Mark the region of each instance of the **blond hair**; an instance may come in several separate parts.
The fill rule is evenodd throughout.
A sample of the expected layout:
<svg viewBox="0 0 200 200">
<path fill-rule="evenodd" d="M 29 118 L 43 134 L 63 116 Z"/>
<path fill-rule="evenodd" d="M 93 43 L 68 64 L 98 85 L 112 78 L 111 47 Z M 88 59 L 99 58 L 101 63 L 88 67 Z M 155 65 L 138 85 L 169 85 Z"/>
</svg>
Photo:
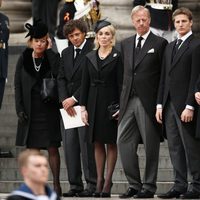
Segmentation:
<svg viewBox="0 0 200 200">
<path fill-rule="evenodd" d="M 26 166 L 28 162 L 29 157 L 32 156 L 40 156 L 46 158 L 46 157 L 43 153 L 38 150 L 34 149 L 27 149 L 23 151 L 19 154 L 18 159 L 18 164 L 20 169 L 22 169 L 22 167 Z"/>
<path fill-rule="evenodd" d="M 109 25 L 107 26 L 106 26 L 110 31 L 113 37 L 112 36 L 111 45 L 112 47 L 115 46 L 116 40 L 116 36 L 115 38 L 116 31 L 113 25 Z M 96 33 L 96 34 L 94 42 L 95 48 L 94 47 L 95 50 L 99 48 L 100 45 L 99 44 L 97 37 L 98 37 L 98 33 L 101 29 Z"/>
</svg>

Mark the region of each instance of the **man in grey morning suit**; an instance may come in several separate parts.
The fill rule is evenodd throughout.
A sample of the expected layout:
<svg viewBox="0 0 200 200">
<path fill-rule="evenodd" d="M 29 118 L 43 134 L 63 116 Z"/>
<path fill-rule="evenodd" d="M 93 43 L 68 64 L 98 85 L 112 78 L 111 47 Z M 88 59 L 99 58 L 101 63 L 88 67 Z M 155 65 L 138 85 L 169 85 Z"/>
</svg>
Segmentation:
<svg viewBox="0 0 200 200">
<path fill-rule="evenodd" d="M 72 44 L 67 48 L 62 51 L 61 57 L 61 61 L 58 78 L 58 82 L 59 98 L 62 103 L 63 107 L 69 115 L 74 116 L 75 114 L 74 105 L 78 105 L 80 96 L 80 91 L 82 75 L 82 63 L 84 63 L 85 56 L 88 52 L 92 50 L 93 46 L 93 41 L 85 39 L 87 28 L 85 23 L 81 20 L 70 20 L 65 24 L 64 29 L 65 36 L 67 37 Z M 75 196 L 84 197 L 91 197 L 96 188 L 96 168 L 93 149 L 93 145 L 87 142 L 85 138 L 85 127 L 75 128 L 66 130 L 62 135 L 63 142 L 63 146 L 67 168 L 68 174 L 68 179 L 70 184 L 70 188 L 69 192 L 63 194 L 64 197 L 71 197 Z M 83 192 L 82 172 L 81 165 L 81 159 L 82 161 L 84 174 L 86 182 L 86 188 Z"/>
<path fill-rule="evenodd" d="M 192 14 L 187 8 L 179 8 L 173 14 L 173 19 L 176 30 L 178 33 L 178 39 L 169 44 L 166 48 L 162 70 L 162 74 L 159 88 L 156 117 L 158 122 L 163 123 L 165 128 L 166 134 L 168 141 L 169 151 L 174 171 L 174 185 L 167 193 L 159 195 L 160 198 L 176 198 L 180 197 L 186 199 L 200 198 L 200 140 L 195 137 L 196 111 L 197 109 L 194 96 L 195 84 L 198 76 L 200 72 L 199 57 L 195 55 L 196 48 L 200 43 L 199 39 L 195 38 L 191 31 L 192 25 Z M 187 173 L 189 168 L 192 179 L 190 186 L 188 187 Z"/>
<path fill-rule="evenodd" d="M 161 66 L 163 54 L 167 41 L 160 37 L 153 34 L 150 30 L 150 17 L 149 10 L 141 6 L 136 6 L 132 11 L 131 17 L 133 25 L 135 26 L 137 34 L 125 40 L 121 43 L 121 51 L 124 63 L 124 78 L 121 96 L 118 133 L 118 145 L 124 171 L 130 185 L 127 191 L 118 197 L 123 198 L 129 198 L 133 196 L 136 198 L 153 198 L 156 190 L 156 183 L 158 163 L 160 140 L 162 137 L 160 134 L 160 128 L 155 118 L 157 91 L 159 83 L 161 70 Z M 146 155 L 146 159 L 145 174 L 142 183 L 140 176 L 138 161 L 137 150 L 138 146 L 141 140 L 144 144 Z M 128 159 L 126 155 L 130 155 Z"/>
</svg>

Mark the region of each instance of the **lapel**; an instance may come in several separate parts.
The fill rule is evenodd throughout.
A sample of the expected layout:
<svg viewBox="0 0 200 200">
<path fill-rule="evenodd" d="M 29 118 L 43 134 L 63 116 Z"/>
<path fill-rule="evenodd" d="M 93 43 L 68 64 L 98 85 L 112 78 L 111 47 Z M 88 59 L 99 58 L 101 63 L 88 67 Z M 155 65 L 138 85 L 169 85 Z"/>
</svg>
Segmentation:
<svg viewBox="0 0 200 200">
<path fill-rule="evenodd" d="M 87 40 L 84 46 L 81 51 L 80 55 L 78 57 L 74 66 L 72 64 L 72 75 L 76 72 L 80 65 L 83 57 L 85 56 L 88 50 L 88 43 Z M 73 57 L 74 55 L 74 48 L 73 50 Z"/>
<path fill-rule="evenodd" d="M 96 71 L 100 70 L 98 69 L 97 58 L 97 50 L 94 50 L 90 52 L 87 56 L 90 61 L 91 62 L 93 66 L 96 70 Z"/>
<path fill-rule="evenodd" d="M 69 64 L 66 64 L 67 70 L 67 76 L 69 76 L 69 80 L 70 79 L 73 73 L 73 67 L 74 53 L 74 48 L 72 44 L 69 48 L 68 46 L 69 50 L 70 51 L 66 51 L 66 58 L 62 58 L 65 59 L 66 59 L 67 62 L 65 62 Z"/>
<path fill-rule="evenodd" d="M 127 59 L 128 65 L 127 65 L 129 69 L 128 69 L 132 74 L 133 65 L 134 61 L 134 57 L 135 51 L 134 52 L 135 48 L 135 41 L 136 35 L 132 37 L 131 36 L 130 40 L 127 41 L 127 43 L 125 51 L 126 55 L 123 55 L 127 57 Z M 126 61 L 126 58 L 125 59 Z"/>
<path fill-rule="evenodd" d="M 103 65 L 102 66 L 101 70 L 103 70 L 103 68 L 104 68 L 110 63 L 114 60 L 119 56 L 119 52 L 116 52 L 118 51 L 114 48 L 112 48 L 112 50 L 110 54 L 106 59 Z"/>
<path fill-rule="evenodd" d="M 149 50 L 152 48 L 153 42 L 152 43 L 153 38 L 153 34 L 150 32 L 143 46 L 138 55 L 138 58 L 135 60 L 134 65 L 134 69 L 136 69 L 140 63 L 144 58 Z"/>
<path fill-rule="evenodd" d="M 119 52 L 113 47 L 111 52 L 109 56 L 106 59 L 103 65 L 100 70 L 103 70 L 105 67 L 119 56 Z M 91 52 L 87 55 L 87 56 L 90 61 L 92 64 L 92 66 L 97 70 L 95 71 L 99 71 L 99 69 L 97 61 L 97 51 L 99 50 L 95 50 Z"/>
<path fill-rule="evenodd" d="M 173 60 L 172 59 L 172 54 L 174 46 L 176 42 L 175 40 L 174 43 L 171 48 L 173 48 L 169 50 L 171 50 L 171 58 L 172 62 L 170 71 L 174 68 L 177 63 L 183 55 L 186 50 L 187 52 L 187 50 L 189 47 L 190 42 L 194 37 L 194 35 L 189 36 L 186 40 L 185 40 L 178 51 Z"/>
</svg>

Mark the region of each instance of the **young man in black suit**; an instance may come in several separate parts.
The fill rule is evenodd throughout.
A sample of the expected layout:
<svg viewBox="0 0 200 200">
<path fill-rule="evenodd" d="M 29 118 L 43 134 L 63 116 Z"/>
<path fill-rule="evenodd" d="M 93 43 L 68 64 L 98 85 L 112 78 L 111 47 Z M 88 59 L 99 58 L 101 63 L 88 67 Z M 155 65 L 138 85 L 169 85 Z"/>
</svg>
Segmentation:
<svg viewBox="0 0 200 200">
<path fill-rule="evenodd" d="M 133 8 L 131 16 L 133 24 L 137 33 L 133 36 L 124 40 L 121 44 L 121 51 L 124 64 L 124 74 L 123 85 L 121 95 L 118 134 L 118 146 L 121 157 L 122 165 L 130 186 L 126 192 L 119 197 L 122 198 L 129 198 L 133 196 L 136 198 L 153 198 L 156 190 L 156 184 L 158 164 L 160 141 L 161 138 L 159 125 L 156 121 L 155 116 L 157 92 L 160 78 L 162 58 L 167 41 L 160 37 L 153 34 L 150 30 L 150 22 L 151 20 L 149 10 L 140 5 Z M 142 183 L 140 175 L 137 152 L 138 146 L 141 141 L 141 138 L 144 144 L 146 155 L 146 163 L 144 177 Z"/>
<path fill-rule="evenodd" d="M 175 180 L 172 188 L 166 193 L 159 195 L 160 198 L 176 198 L 180 197 L 184 199 L 200 198 L 200 140 L 195 139 L 195 125 L 196 105 L 194 95 L 194 90 L 197 77 L 200 71 L 199 62 L 196 62 L 195 59 L 200 59 L 193 56 L 196 47 L 200 44 L 200 40 L 195 38 L 192 32 L 192 24 L 193 24 L 191 11 L 186 8 L 179 8 L 173 14 L 174 25 L 178 34 L 178 39 L 174 41 L 167 46 L 165 51 L 160 84 L 158 96 L 156 116 L 158 122 L 163 123 L 168 141 L 169 151 L 174 171 Z M 188 188 L 188 179 L 187 181 L 188 170 L 190 171 L 192 179 L 191 183 Z"/>
<path fill-rule="evenodd" d="M 73 106 L 79 104 L 81 82 L 82 76 L 82 63 L 84 63 L 85 55 L 92 50 L 93 46 L 93 41 L 85 39 L 87 30 L 86 23 L 81 20 L 70 20 L 65 24 L 64 29 L 64 34 L 69 41 L 70 41 L 72 45 L 62 51 L 61 60 L 58 78 L 58 84 L 59 98 L 61 103 L 63 107 L 69 115 L 74 116 L 76 113 Z M 65 197 L 71 197 L 75 196 L 84 197 L 91 197 L 96 188 L 96 167 L 94 157 L 93 146 L 85 140 L 85 127 L 76 128 L 64 130 L 62 136 L 63 142 L 63 146 L 67 168 L 68 174 L 68 179 L 70 184 L 70 188 L 69 192 L 62 195 Z M 82 174 L 81 163 L 81 159 L 82 161 L 84 174 L 87 185 L 85 190 L 83 190 Z"/>
</svg>

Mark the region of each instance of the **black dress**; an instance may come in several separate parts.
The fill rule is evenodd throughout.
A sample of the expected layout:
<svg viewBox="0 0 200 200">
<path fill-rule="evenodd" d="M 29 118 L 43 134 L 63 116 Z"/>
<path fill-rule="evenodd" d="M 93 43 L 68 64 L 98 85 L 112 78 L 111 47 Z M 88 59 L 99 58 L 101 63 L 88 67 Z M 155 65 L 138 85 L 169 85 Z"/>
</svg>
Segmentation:
<svg viewBox="0 0 200 200">
<path fill-rule="evenodd" d="M 57 57 L 53 51 L 47 50 L 46 51 L 43 59 L 35 59 L 37 67 L 41 62 L 41 67 L 39 71 L 36 71 L 32 58 L 32 49 L 27 49 L 23 52 L 23 56 L 20 57 L 17 66 L 15 76 L 15 91 L 16 109 L 17 113 L 22 112 L 26 113 L 28 119 L 26 123 L 22 123 L 18 122 L 18 127 L 16 141 L 16 146 L 25 146 L 29 148 L 47 149 L 49 147 L 58 147 L 61 145 L 60 120 L 59 106 L 58 102 L 43 102 L 40 94 L 42 83 L 43 78 L 49 78 L 53 75 L 56 78 L 58 69 L 59 61 L 58 57 L 58 62 L 54 62 Z"/>
</svg>

